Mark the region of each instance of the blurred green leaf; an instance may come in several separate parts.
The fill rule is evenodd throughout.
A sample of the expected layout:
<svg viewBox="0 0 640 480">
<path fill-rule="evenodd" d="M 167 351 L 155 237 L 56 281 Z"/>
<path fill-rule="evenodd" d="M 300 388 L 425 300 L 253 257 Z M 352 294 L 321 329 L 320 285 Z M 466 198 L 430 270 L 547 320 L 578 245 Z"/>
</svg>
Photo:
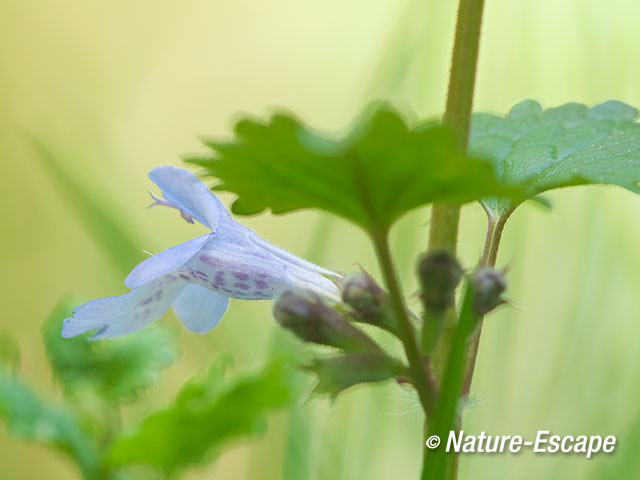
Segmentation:
<svg viewBox="0 0 640 480">
<path fill-rule="evenodd" d="M 224 373 L 229 359 L 223 358 L 216 360 L 205 378 L 196 378 L 185 385 L 169 408 L 152 414 L 130 433 L 123 436 L 115 442 L 110 455 L 112 465 L 147 465 L 159 468 L 167 475 L 171 475 L 191 465 L 203 462 L 212 457 L 231 442 L 243 436 L 263 432 L 266 427 L 265 414 L 272 410 L 288 405 L 297 397 L 295 375 L 294 369 L 285 362 L 274 361 L 258 374 L 225 382 Z"/>
<path fill-rule="evenodd" d="M 158 372 L 171 365 L 174 359 L 172 340 L 168 333 L 158 328 L 149 328 L 126 337 L 96 342 L 87 342 L 88 334 L 69 339 L 62 338 L 60 333 L 63 320 L 71 315 L 72 309 L 78 302 L 62 301 L 51 313 L 41 329 L 47 354 L 55 377 L 68 395 L 89 391 L 105 402 L 112 404 L 135 398 L 138 391 L 153 384 Z"/>
<path fill-rule="evenodd" d="M 11 370 L 17 368 L 20 362 L 20 351 L 19 346 L 15 338 L 8 332 L 1 331 L 0 334 L 0 369 L 7 368 Z"/>
<path fill-rule="evenodd" d="M 0 370 L 0 416 L 6 423 L 9 432 L 22 438 L 51 446 L 68 455 L 78 463 L 86 479 L 100 478 L 101 464 L 100 456 L 92 439 L 83 428 L 76 415 L 68 410 L 48 404 L 38 398 L 35 393 L 16 376 Z"/>
<path fill-rule="evenodd" d="M 317 208 L 337 214 L 358 224 L 367 230 L 388 228 L 399 216 L 412 209 L 435 201 L 463 203 L 494 195 L 512 194 L 514 190 L 508 190 L 496 182 L 493 170 L 487 162 L 470 159 L 458 153 L 452 136 L 446 128 L 434 123 L 411 128 L 399 113 L 385 105 L 363 114 L 346 137 L 339 140 L 317 134 L 289 114 L 276 114 L 266 123 L 248 119 L 240 120 L 235 127 L 235 138 L 230 142 L 205 141 L 213 153 L 189 157 L 185 160 L 206 167 L 206 175 L 218 178 L 221 182 L 215 189 L 229 191 L 239 195 L 233 206 L 234 213 L 248 215 L 270 209 L 274 213 L 283 213 L 304 208 Z"/>
<path fill-rule="evenodd" d="M 584 184 L 615 184 L 636 192 L 640 192 L 640 124 L 634 123 L 638 113 L 635 108 L 617 101 L 609 101 L 590 108 L 582 104 L 572 103 L 544 110 L 534 100 L 526 100 L 513 107 L 506 117 L 482 113 L 473 114 L 469 146 L 469 153 L 492 160 L 497 173 L 505 184 L 523 186 L 528 197 L 533 197 L 541 192 L 560 187 Z M 509 214 L 520 203 L 504 199 L 491 198 L 483 202 L 490 213 L 496 217 Z"/>
<path fill-rule="evenodd" d="M 36 138 L 31 138 L 32 143 L 44 165 L 70 207 L 81 219 L 86 230 L 102 248 L 114 264 L 123 271 L 128 272 L 138 263 L 144 259 L 142 250 L 136 242 L 132 240 L 136 236 L 124 226 L 107 198 L 97 198 L 96 193 L 72 174 L 49 148 Z"/>
<path fill-rule="evenodd" d="M 333 398 L 346 389 L 360 383 L 369 383 L 382 381 L 396 377 L 406 373 L 406 369 L 402 364 L 382 353 L 365 353 L 354 353 L 328 358 L 316 358 L 307 368 L 318 376 L 318 381 L 314 392 L 320 394 L 328 394 Z"/>
</svg>

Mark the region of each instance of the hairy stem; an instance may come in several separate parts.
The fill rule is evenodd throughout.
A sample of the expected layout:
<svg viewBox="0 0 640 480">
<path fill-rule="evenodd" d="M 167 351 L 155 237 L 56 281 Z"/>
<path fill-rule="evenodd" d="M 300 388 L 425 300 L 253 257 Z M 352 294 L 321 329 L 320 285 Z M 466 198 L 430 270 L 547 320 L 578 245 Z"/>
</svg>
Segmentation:
<svg viewBox="0 0 640 480">
<path fill-rule="evenodd" d="M 451 128 L 456 138 L 457 145 L 462 153 L 466 151 L 468 141 L 477 62 L 484 0 L 460 0 L 458 12 L 454 46 L 452 57 L 446 107 L 443 122 Z M 442 204 L 434 204 L 432 211 L 432 216 L 429 243 L 429 248 L 445 248 L 454 253 L 456 249 L 460 207 Z"/>
<path fill-rule="evenodd" d="M 480 263 L 480 267 L 495 267 L 500 243 L 505 224 L 513 210 L 511 210 L 503 214 L 497 219 L 487 210 L 488 221 L 487 234 L 482 257 Z M 469 392 L 473 378 L 479 345 L 483 322 L 483 318 L 480 318 L 478 329 L 471 338 L 466 363 L 466 371 L 461 396 L 466 396 Z"/>
<path fill-rule="evenodd" d="M 425 415 L 431 416 L 435 402 L 435 394 L 428 380 L 428 374 L 424 367 L 408 316 L 404 304 L 400 286 L 395 273 L 389 248 L 387 231 L 376 231 L 371 234 L 387 289 L 392 300 L 394 311 L 398 324 L 398 333 L 406 354 L 413 382 L 419 396 Z"/>
<path fill-rule="evenodd" d="M 466 152 L 468 142 L 480 37 L 484 0 L 460 0 L 458 11 L 454 45 L 452 56 L 446 108 L 443 120 L 452 130 L 455 136 L 458 147 L 461 152 Z M 431 224 L 429 238 L 429 249 L 441 248 L 446 249 L 455 254 L 456 250 L 460 209 L 458 205 L 436 204 L 432 207 Z M 457 454 L 451 453 L 448 479 L 454 480 L 457 476 Z M 422 479 L 429 477 L 429 463 L 427 454 L 424 461 Z M 425 428 L 425 439 L 429 430 Z"/>
<path fill-rule="evenodd" d="M 456 27 L 454 47 L 452 57 L 446 108 L 443 121 L 454 130 L 460 151 L 466 151 L 468 140 L 475 81 L 484 0 L 460 0 Z"/>
</svg>

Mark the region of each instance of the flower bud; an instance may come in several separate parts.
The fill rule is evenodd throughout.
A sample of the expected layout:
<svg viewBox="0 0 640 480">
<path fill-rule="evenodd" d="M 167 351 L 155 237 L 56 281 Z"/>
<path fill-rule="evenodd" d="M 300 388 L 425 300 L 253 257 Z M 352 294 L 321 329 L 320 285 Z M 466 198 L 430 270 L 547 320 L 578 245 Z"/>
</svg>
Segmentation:
<svg viewBox="0 0 640 480">
<path fill-rule="evenodd" d="M 336 347 L 348 351 L 380 351 L 379 346 L 364 333 L 349 323 L 342 314 L 323 303 L 320 297 L 309 291 L 295 289 L 297 290 L 286 290 L 280 295 L 275 303 L 273 311 L 274 316 L 279 323 L 304 341 Z"/>
<path fill-rule="evenodd" d="M 346 281 L 342 294 L 343 301 L 353 309 L 353 316 L 355 320 L 377 326 L 392 332 L 396 332 L 396 323 L 389 295 L 380 287 L 370 275 L 365 272 L 358 272 L 349 277 Z"/>
<path fill-rule="evenodd" d="M 481 268 L 473 275 L 474 297 L 474 311 L 479 315 L 485 315 L 501 304 L 507 303 L 502 296 L 507 287 L 507 282 L 502 272 L 494 269 L 486 268 Z"/>
<path fill-rule="evenodd" d="M 456 258 L 448 252 L 443 250 L 428 253 L 420 259 L 418 266 L 418 272 L 421 284 L 421 295 L 426 310 L 437 312 L 442 312 L 453 305 L 455 291 L 463 275 L 463 270 Z"/>
</svg>

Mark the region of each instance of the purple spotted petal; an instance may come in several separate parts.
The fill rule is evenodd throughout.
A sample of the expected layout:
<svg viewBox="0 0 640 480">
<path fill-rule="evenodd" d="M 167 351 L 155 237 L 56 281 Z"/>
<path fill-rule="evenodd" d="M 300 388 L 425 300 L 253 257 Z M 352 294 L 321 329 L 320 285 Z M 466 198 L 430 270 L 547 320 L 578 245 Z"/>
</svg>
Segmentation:
<svg viewBox="0 0 640 480">
<path fill-rule="evenodd" d="M 234 221 L 225 221 L 216 236 L 211 236 L 197 254 L 186 264 L 181 273 L 190 277 L 195 281 L 222 294 L 235 298 L 248 299 L 272 299 L 283 289 L 294 287 L 311 289 L 322 295 L 333 297 L 337 296 L 337 288 L 334 283 L 318 272 L 321 268 L 286 252 L 290 256 L 299 261 L 292 261 L 273 254 L 272 245 L 258 237 L 253 231 Z"/>
<path fill-rule="evenodd" d="M 276 261 L 266 252 L 258 248 L 247 240 L 246 230 L 239 223 L 225 223 L 225 228 L 221 228 L 216 236 L 211 236 L 197 254 L 180 269 L 180 274 L 190 277 L 192 281 L 229 297 L 252 300 L 273 298 L 276 293 L 288 285 L 287 269 L 283 263 Z"/>
<path fill-rule="evenodd" d="M 62 336 L 68 338 L 97 329 L 92 340 L 114 337 L 134 332 L 146 326 L 163 315 L 186 284 L 171 277 L 161 277 L 125 294 L 117 296 L 94 299 L 76 308 L 72 317 L 65 320 L 63 325 Z"/>
<path fill-rule="evenodd" d="M 268 253 L 273 261 L 278 261 L 282 263 L 287 273 L 287 283 L 289 287 L 301 288 L 313 290 L 322 295 L 338 298 L 338 289 L 334 282 L 327 277 L 337 279 L 342 277 L 338 274 L 323 268 L 297 256 L 259 237 L 255 232 L 251 232 L 250 241 L 258 248 L 263 251 Z"/>
</svg>

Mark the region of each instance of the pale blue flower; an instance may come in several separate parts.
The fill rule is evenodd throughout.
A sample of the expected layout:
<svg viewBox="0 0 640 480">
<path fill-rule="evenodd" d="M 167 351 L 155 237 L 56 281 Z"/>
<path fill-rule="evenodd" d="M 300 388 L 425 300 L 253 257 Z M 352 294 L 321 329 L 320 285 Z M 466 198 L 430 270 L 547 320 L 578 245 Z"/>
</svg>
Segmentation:
<svg viewBox="0 0 640 480">
<path fill-rule="evenodd" d="M 163 315 L 170 306 L 189 330 L 200 333 L 206 332 L 218 324 L 228 306 L 229 298 L 253 300 L 274 298 L 280 291 L 291 287 L 308 289 L 329 297 L 336 297 L 338 289 L 330 278 L 338 279 L 339 275 L 296 256 L 266 241 L 250 229 L 233 220 L 221 201 L 193 173 L 171 166 L 162 166 L 152 170 L 148 176 L 161 188 L 164 199 L 153 196 L 157 204 L 177 208 L 184 219 L 193 223 L 193 218 L 210 228 L 211 232 L 166 250 L 145 260 L 134 268 L 123 283 L 132 290 L 122 295 L 95 299 L 75 308 L 72 317 L 65 320 L 62 331 L 62 337 L 71 337 L 97 329 L 92 339 L 108 338 L 131 333 L 144 327 Z"/>
</svg>

